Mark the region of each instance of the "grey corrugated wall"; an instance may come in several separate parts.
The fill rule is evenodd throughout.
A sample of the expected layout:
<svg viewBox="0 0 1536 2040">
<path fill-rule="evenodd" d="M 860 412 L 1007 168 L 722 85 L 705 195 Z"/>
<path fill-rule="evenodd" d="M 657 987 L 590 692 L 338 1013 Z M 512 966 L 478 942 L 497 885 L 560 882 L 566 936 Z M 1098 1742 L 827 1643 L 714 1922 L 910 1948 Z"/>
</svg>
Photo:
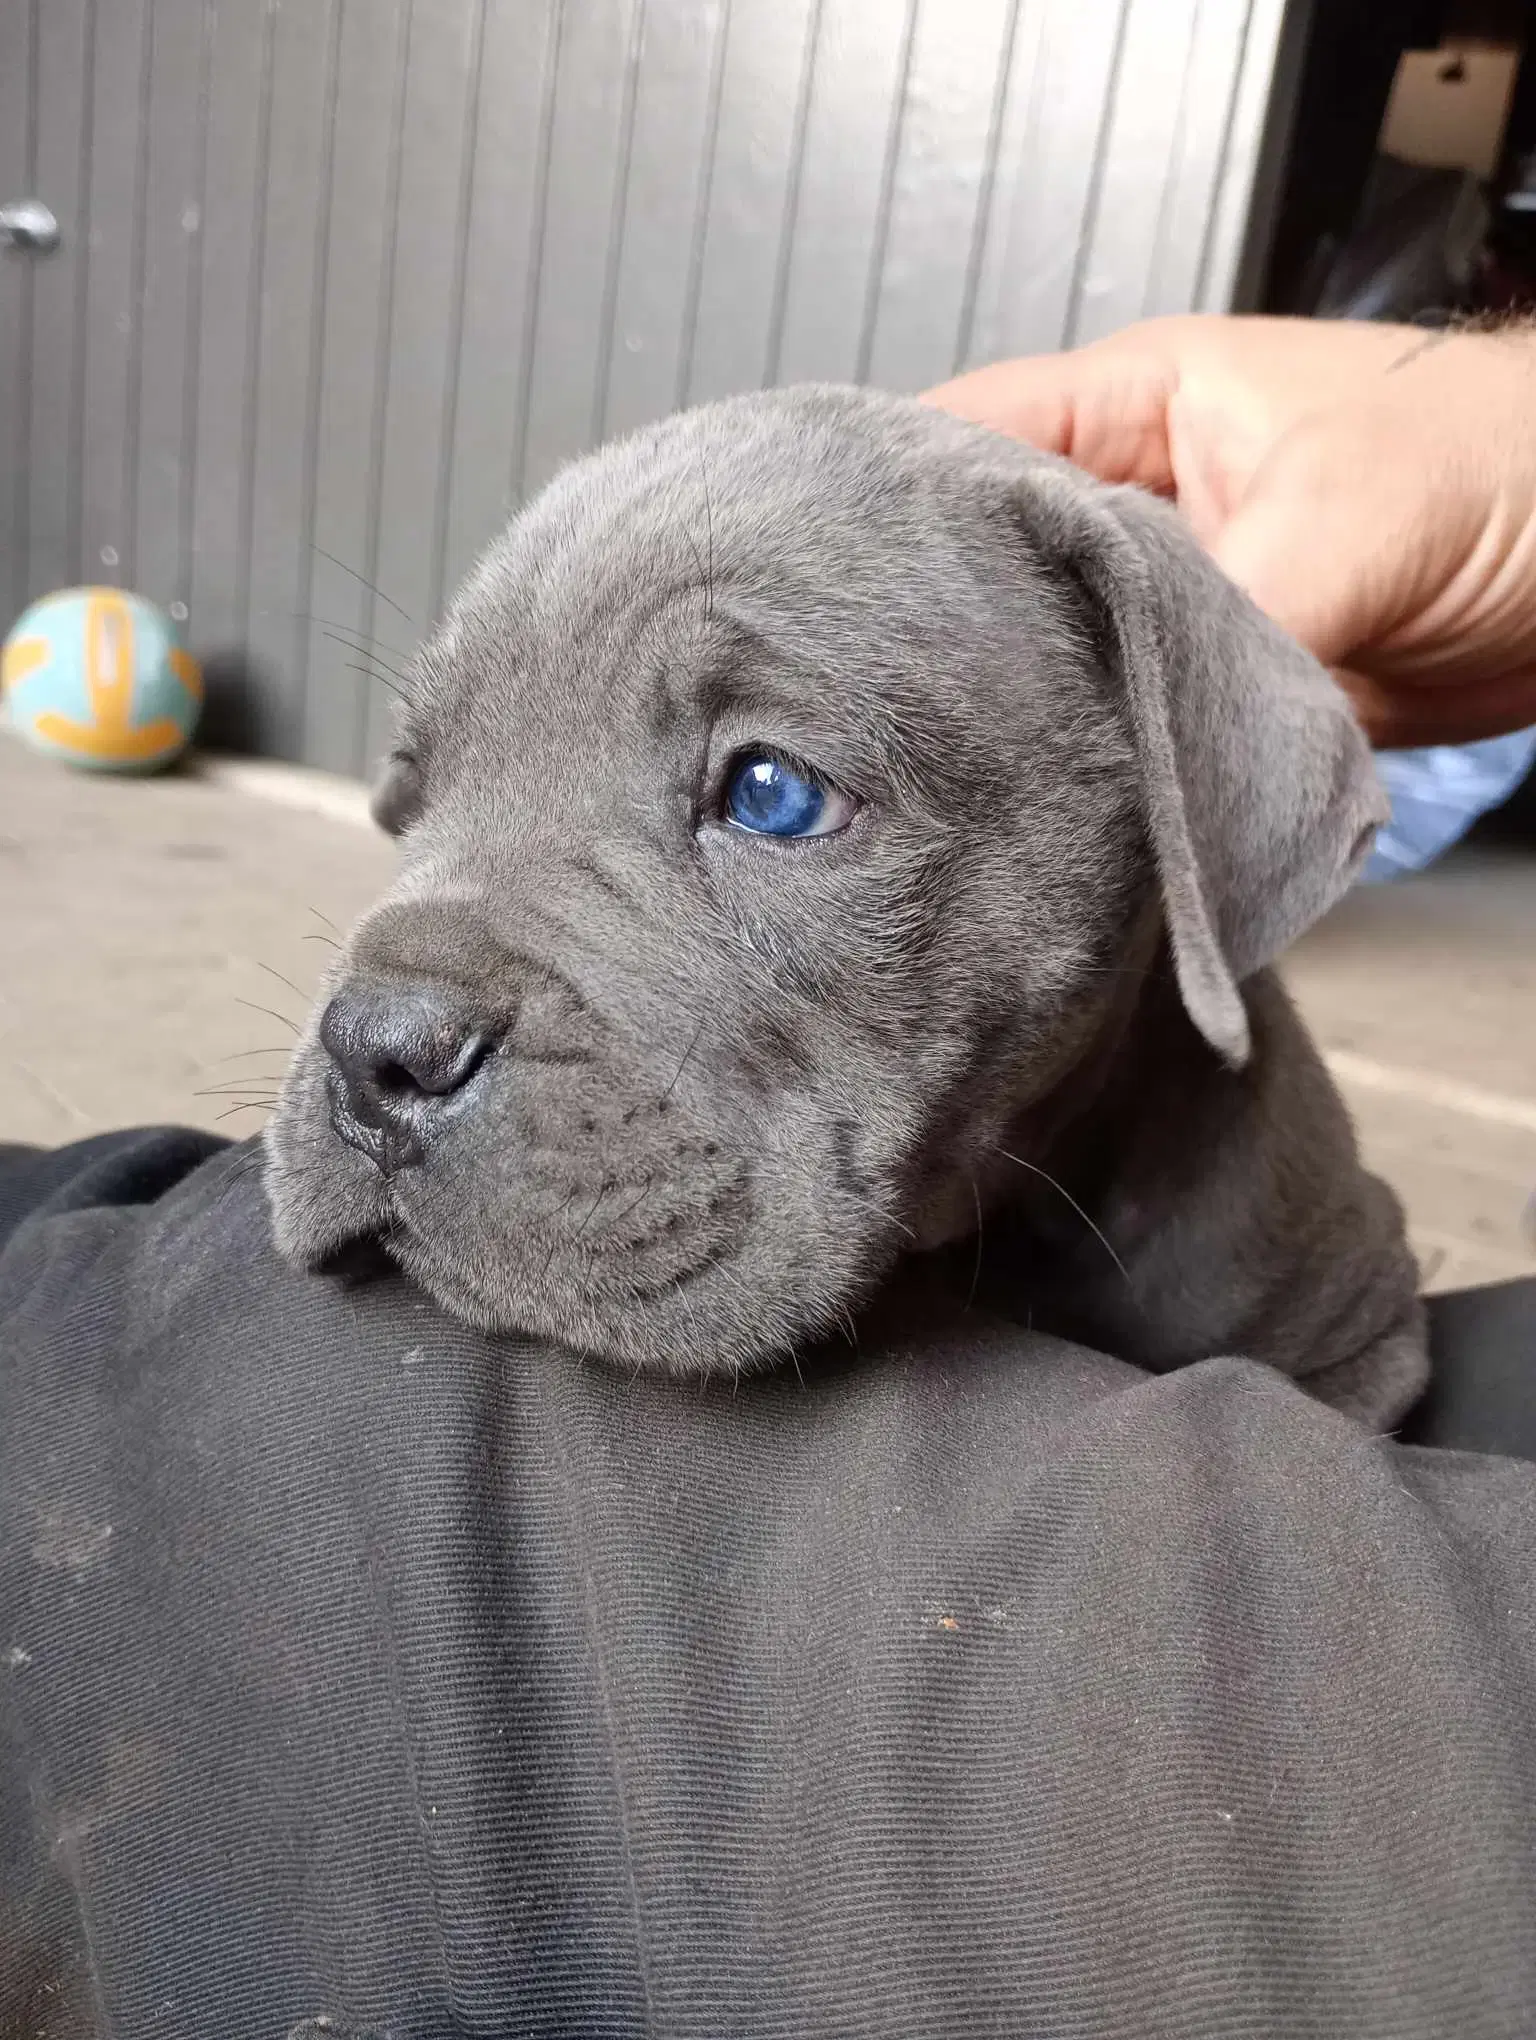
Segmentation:
<svg viewBox="0 0 1536 2040">
<path fill-rule="evenodd" d="M 218 672 L 245 674 L 246 739 L 266 752 L 356 772 L 380 749 L 391 699 L 359 666 L 402 651 L 513 505 L 574 451 L 681 404 L 767 381 L 838 377 L 915 389 L 970 362 L 1089 337 L 1146 311 L 1224 305 L 1238 256 L 1284 0 L 0 0 L 0 199 L 40 195 L 64 227 L 58 255 L 0 262 L 0 616 L 49 588 L 87 579 L 127 584 L 187 614 L 190 640 Z"/>
</svg>

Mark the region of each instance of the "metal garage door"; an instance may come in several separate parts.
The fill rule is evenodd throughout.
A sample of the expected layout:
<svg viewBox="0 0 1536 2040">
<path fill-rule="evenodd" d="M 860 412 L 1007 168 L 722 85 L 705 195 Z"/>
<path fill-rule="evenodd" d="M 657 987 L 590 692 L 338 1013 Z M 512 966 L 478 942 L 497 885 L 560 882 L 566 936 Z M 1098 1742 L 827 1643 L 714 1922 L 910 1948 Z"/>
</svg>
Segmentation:
<svg viewBox="0 0 1536 2040">
<path fill-rule="evenodd" d="M 0 262 L 0 615 L 51 587 L 84 580 L 127 584 L 178 610 L 215 678 L 224 738 L 343 771 L 362 770 L 381 745 L 390 695 L 359 666 L 396 658 L 509 509 L 573 451 L 681 404 L 763 381 L 838 377 L 916 388 L 968 362 L 1085 337 L 1146 311 L 1227 302 L 1269 90 L 1280 0 L 0 0 L 0 201 L 36 195 L 59 217 L 60 251 Z"/>
</svg>

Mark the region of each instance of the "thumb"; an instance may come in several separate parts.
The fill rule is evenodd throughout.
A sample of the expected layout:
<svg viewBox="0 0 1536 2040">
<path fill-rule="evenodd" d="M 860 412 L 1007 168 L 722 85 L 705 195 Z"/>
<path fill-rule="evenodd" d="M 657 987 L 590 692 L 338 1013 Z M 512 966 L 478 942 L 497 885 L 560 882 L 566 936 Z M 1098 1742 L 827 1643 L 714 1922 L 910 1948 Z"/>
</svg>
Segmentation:
<svg viewBox="0 0 1536 2040">
<path fill-rule="evenodd" d="M 922 401 L 1068 458 L 1104 482 L 1133 484 L 1158 493 L 1170 493 L 1174 486 L 1167 420 L 1169 398 L 1178 378 L 1173 364 L 1159 348 L 1137 340 L 1135 330 L 1061 355 L 1027 357 L 974 371 L 924 394 Z"/>
</svg>

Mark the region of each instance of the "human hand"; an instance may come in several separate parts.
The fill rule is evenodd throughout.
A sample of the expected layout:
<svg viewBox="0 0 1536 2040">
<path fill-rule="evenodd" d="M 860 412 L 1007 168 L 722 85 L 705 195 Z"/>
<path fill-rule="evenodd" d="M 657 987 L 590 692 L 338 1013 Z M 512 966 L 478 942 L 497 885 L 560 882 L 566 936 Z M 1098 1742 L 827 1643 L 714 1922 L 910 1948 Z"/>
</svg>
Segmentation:
<svg viewBox="0 0 1536 2040">
<path fill-rule="evenodd" d="M 1272 616 L 1336 671 L 1374 743 L 1388 747 L 1468 741 L 1536 723 L 1536 334 L 1523 329 L 1441 334 L 1393 325 L 1211 316 L 1152 319 L 1073 352 L 1000 363 L 929 391 L 926 401 L 1066 456 L 1107 482 L 1131 482 L 1173 498 L 1219 564 Z"/>
</svg>

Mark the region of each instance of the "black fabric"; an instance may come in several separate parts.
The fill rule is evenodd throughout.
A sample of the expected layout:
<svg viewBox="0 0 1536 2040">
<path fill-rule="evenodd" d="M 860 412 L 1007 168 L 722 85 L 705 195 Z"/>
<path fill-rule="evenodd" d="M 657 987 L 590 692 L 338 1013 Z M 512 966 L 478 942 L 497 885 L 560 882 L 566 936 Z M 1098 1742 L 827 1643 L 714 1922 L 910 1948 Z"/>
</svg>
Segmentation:
<svg viewBox="0 0 1536 2040">
<path fill-rule="evenodd" d="M 1411 1442 L 1536 1459 L 1536 1279 L 1527 1278 L 1433 1298 L 1430 1315 L 1433 1369 L 1429 1390 L 1403 1432 Z"/>
<path fill-rule="evenodd" d="M 1536 1467 L 1375 1441 L 1274 1375 L 1234 1359 L 1161 1378 L 898 1290 L 845 1347 L 739 1391 L 626 1379 L 549 1350 L 475 1336 L 398 1281 L 347 1290 L 290 1275 L 271 1256 L 251 1148 L 198 1156 L 174 1134 L 0 1165 L 0 2036 L 6 2040 L 651 2035 L 1391 2036 L 1528 2034 L 1536 2025 Z"/>
</svg>

